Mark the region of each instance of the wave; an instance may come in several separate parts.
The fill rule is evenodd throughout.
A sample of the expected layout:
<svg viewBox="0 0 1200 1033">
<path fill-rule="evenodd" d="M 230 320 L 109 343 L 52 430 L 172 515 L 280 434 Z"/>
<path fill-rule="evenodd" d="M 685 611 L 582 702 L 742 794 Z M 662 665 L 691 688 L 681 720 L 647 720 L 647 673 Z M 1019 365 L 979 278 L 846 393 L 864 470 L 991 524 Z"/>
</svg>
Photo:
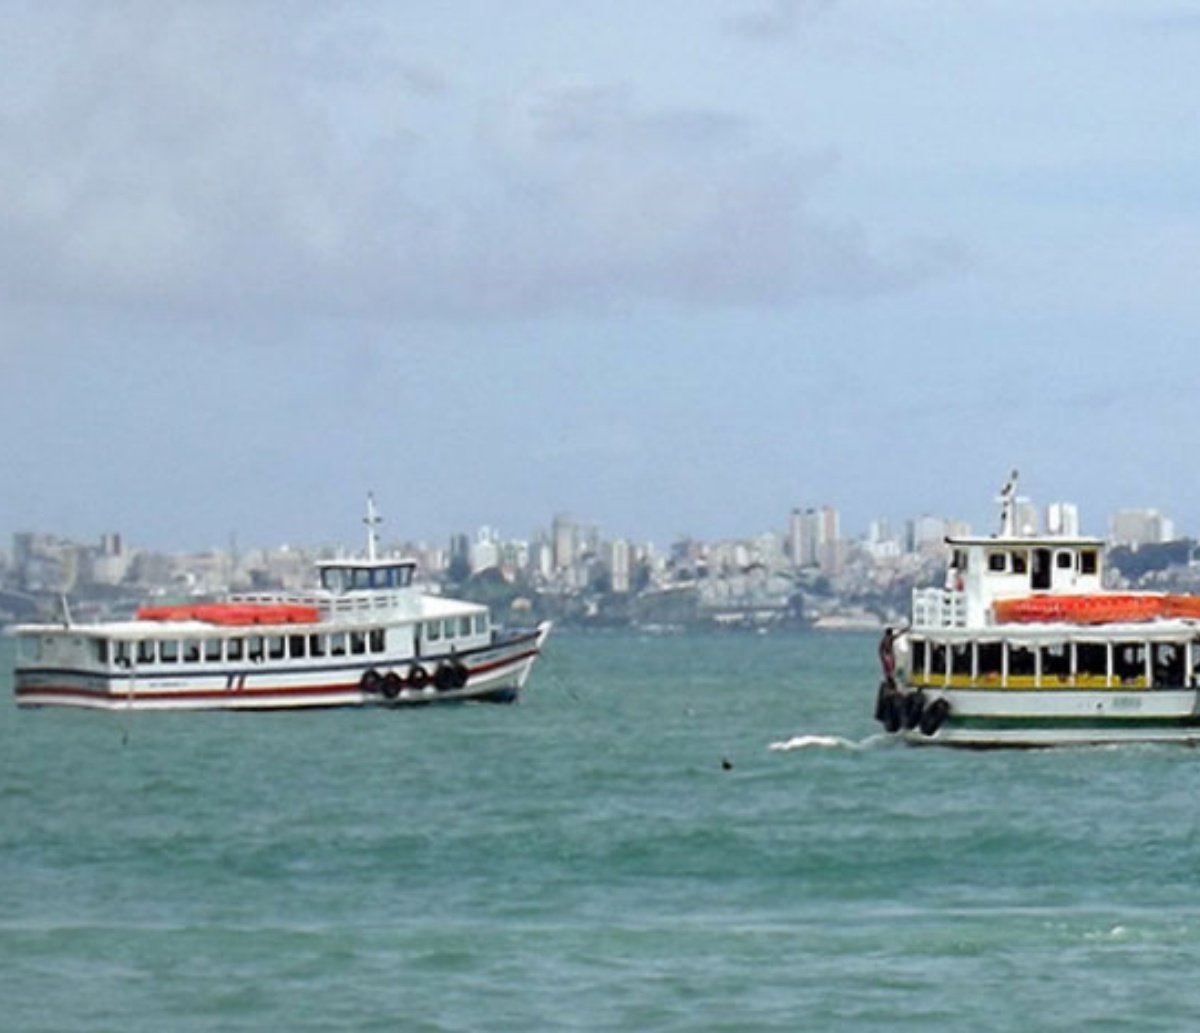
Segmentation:
<svg viewBox="0 0 1200 1033">
<path fill-rule="evenodd" d="M 814 734 L 797 735 L 790 739 L 771 743 L 767 748 L 772 751 L 787 751 L 803 749 L 833 749 L 860 750 L 872 748 L 889 741 L 889 736 L 882 734 L 875 734 L 858 741 L 837 736 Z"/>
</svg>

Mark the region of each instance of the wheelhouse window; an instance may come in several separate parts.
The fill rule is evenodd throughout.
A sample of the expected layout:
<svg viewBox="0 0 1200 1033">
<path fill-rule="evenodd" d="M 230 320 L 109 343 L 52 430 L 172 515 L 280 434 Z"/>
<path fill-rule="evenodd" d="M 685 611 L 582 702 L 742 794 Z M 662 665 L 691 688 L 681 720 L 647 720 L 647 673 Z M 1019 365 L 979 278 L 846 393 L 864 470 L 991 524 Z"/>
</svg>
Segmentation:
<svg viewBox="0 0 1200 1033">
<path fill-rule="evenodd" d="M 1079 552 L 1079 569 L 1081 574 L 1088 575 L 1096 575 L 1098 567 L 1098 554 L 1096 550 L 1092 549 L 1084 549 Z"/>
<path fill-rule="evenodd" d="M 1056 553 L 1056 565 L 1058 569 L 1069 570 L 1073 568 L 1074 564 L 1074 556 L 1071 552 L 1063 550 Z"/>
<path fill-rule="evenodd" d="M 1008 561 L 1007 554 L 1001 551 L 990 551 L 987 556 L 988 570 L 993 573 L 1005 573 L 1008 569 Z"/>
<path fill-rule="evenodd" d="M 1025 574 L 1028 569 L 1028 553 L 1023 550 L 1014 550 L 1011 554 L 1012 573 L 1016 574 Z"/>
</svg>

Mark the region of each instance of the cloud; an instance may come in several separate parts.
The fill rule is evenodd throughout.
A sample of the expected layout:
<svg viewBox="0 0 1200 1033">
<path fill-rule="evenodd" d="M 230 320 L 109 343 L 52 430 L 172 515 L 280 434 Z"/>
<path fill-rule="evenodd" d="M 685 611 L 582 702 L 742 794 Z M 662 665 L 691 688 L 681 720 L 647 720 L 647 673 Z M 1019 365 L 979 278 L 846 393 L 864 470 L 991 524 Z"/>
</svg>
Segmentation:
<svg viewBox="0 0 1200 1033">
<path fill-rule="evenodd" d="M 860 295 L 905 287 L 953 265 L 951 250 L 927 241 L 885 260 L 860 225 L 820 218 L 811 204 L 816 187 L 836 166 L 830 157 L 762 143 L 751 117 L 704 106 L 653 105 L 629 87 L 610 83 L 551 83 L 486 103 L 454 86 L 454 71 L 413 59 L 368 20 L 339 21 L 300 5 L 285 14 L 272 6 L 130 4 L 73 8 L 41 33 L 43 72 L 19 61 L 20 39 L 0 45 L 18 86 L 0 104 L 0 298 L 13 306 L 167 314 L 294 313 L 459 319 L 669 300 L 691 305 L 788 303 L 818 295 Z"/>
</svg>

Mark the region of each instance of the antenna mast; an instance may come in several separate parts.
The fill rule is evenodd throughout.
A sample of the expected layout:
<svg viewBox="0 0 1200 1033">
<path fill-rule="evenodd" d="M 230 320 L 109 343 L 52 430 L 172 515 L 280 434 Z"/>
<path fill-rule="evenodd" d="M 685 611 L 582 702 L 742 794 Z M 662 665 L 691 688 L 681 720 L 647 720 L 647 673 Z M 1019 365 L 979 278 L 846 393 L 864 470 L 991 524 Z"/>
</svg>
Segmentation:
<svg viewBox="0 0 1200 1033">
<path fill-rule="evenodd" d="M 372 493 L 368 493 L 367 504 L 367 514 L 363 521 L 367 526 L 367 557 L 369 561 L 375 561 L 377 557 L 378 534 L 377 527 L 382 521 L 375 507 Z"/>
<path fill-rule="evenodd" d="M 1017 489 L 1019 474 L 1017 469 L 1013 469 L 1012 473 L 997 498 L 1001 506 L 1001 522 L 1000 537 L 1014 537 L 1016 533 L 1016 521 Z"/>
</svg>

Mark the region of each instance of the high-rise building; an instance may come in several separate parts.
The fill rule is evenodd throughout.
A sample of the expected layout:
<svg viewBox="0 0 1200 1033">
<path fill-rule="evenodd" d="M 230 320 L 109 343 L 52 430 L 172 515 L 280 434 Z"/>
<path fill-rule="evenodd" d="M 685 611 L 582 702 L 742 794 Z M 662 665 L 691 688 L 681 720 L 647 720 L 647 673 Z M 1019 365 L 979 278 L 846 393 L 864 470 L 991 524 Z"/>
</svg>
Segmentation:
<svg viewBox="0 0 1200 1033">
<path fill-rule="evenodd" d="M 570 569 L 576 560 L 576 549 L 577 531 L 574 523 L 566 514 L 559 514 L 554 517 L 552 528 L 552 553 L 554 570 L 561 571 Z"/>
<path fill-rule="evenodd" d="M 793 509 L 789 523 L 788 550 L 793 565 L 797 567 L 818 567 L 826 574 L 838 573 L 841 563 L 840 520 L 838 512 L 834 507 L 826 506 L 821 508 Z"/>
<path fill-rule="evenodd" d="M 1080 523 L 1078 507 L 1074 503 L 1064 502 L 1049 503 L 1046 509 L 1046 531 L 1048 535 L 1066 537 L 1078 537 L 1080 533 Z"/>
<path fill-rule="evenodd" d="M 614 593 L 629 593 L 631 585 L 632 563 L 632 552 L 628 542 L 622 539 L 615 539 L 608 545 L 608 564 L 611 580 L 611 588 Z"/>
<path fill-rule="evenodd" d="M 1160 543 L 1173 540 L 1175 535 L 1174 522 L 1168 517 L 1154 509 L 1123 509 L 1114 514 L 1111 523 L 1111 539 L 1115 544 L 1135 546 Z"/>
</svg>

